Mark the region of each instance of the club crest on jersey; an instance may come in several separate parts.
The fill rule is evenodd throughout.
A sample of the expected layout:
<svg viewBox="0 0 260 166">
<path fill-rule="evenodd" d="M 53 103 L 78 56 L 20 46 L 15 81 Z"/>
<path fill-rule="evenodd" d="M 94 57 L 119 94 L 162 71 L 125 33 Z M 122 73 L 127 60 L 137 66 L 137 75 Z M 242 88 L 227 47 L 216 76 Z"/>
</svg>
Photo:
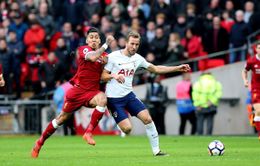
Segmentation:
<svg viewBox="0 0 260 166">
<path fill-rule="evenodd" d="M 118 75 L 121 74 L 125 76 L 133 76 L 134 74 L 134 69 L 129 70 L 131 69 L 121 69 L 118 73 Z"/>
</svg>

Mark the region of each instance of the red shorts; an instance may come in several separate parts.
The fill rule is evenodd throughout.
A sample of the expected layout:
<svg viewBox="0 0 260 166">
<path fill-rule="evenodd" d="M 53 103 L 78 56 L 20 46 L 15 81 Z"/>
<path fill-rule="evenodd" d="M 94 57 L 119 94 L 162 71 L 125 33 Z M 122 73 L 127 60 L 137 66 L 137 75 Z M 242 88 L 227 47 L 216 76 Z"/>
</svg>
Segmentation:
<svg viewBox="0 0 260 166">
<path fill-rule="evenodd" d="M 69 113 L 71 113 L 78 110 L 81 106 L 88 106 L 89 101 L 95 96 L 99 93 L 102 92 L 98 90 L 94 91 L 85 90 L 74 86 L 67 91 L 64 104 L 63 107 L 63 111 Z"/>
<path fill-rule="evenodd" d="M 252 89 L 251 93 L 252 101 L 253 104 L 260 103 L 260 89 Z"/>
</svg>

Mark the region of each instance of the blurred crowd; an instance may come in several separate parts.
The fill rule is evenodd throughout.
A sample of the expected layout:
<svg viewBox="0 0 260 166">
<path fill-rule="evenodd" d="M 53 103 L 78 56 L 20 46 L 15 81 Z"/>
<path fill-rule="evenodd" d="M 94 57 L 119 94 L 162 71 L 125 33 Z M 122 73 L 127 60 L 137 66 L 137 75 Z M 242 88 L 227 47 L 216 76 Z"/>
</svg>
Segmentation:
<svg viewBox="0 0 260 166">
<path fill-rule="evenodd" d="M 21 98 L 21 92 L 26 91 L 31 91 L 35 94 L 44 93 L 52 90 L 63 82 L 66 77 L 71 77 L 77 71 L 77 58 L 76 54 L 70 54 L 80 45 L 85 44 L 85 32 L 92 26 L 98 28 L 102 35 L 103 42 L 106 35 L 111 34 L 117 39 L 109 49 L 108 52 L 123 48 L 125 43 L 125 36 L 129 30 L 137 30 L 142 36 L 142 43 L 138 52 L 149 61 L 155 64 L 169 64 L 202 56 L 212 53 L 244 46 L 248 35 L 260 29 L 260 4 L 258 0 L 139 0 L 42 0 L 2 0 L 0 4 L 0 61 L 3 65 L 4 77 L 6 81 L 6 87 L 1 89 L 1 93 L 10 94 L 15 93 L 17 98 Z M 246 52 L 241 51 L 233 54 L 218 57 L 222 64 L 231 63 L 246 59 Z M 205 61 L 191 64 L 193 71 L 202 70 L 205 65 Z M 145 79 L 139 78 L 136 84 L 146 82 Z"/>
</svg>

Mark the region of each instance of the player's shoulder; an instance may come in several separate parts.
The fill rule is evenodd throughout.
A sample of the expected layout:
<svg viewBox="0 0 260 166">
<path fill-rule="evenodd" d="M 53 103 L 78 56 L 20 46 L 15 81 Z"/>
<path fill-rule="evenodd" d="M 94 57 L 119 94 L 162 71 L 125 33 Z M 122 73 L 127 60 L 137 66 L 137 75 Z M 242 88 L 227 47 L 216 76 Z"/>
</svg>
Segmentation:
<svg viewBox="0 0 260 166">
<path fill-rule="evenodd" d="M 83 46 L 79 46 L 78 49 L 80 51 L 85 50 L 87 52 L 91 51 L 93 49 L 87 45 L 81 45 Z"/>
<path fill-rule="evenodd" d="M 114 51 L 108 54 L 108 56 L 110 59 L 114 59 L 120 57 L 121 55 L 120 50 L 116 50 L 118 51 Z"/>
<path fill-rule="evenodd" d="M 247 63 L 253 63 L 257 62 L 257 60 L 256 56 L 252 56 L 247 59 Z"/>
</svg>

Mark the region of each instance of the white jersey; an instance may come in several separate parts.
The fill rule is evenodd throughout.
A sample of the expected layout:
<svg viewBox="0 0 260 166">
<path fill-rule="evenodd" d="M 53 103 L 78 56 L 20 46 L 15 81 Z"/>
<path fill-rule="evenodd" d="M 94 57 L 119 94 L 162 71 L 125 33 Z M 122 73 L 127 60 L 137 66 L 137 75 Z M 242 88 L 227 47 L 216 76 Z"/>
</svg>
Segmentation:
<svg viewBox="0 0 260 166">
<path fill-rule="evenodd" d="M 125 82 L 121 84 L 114 79 L 111 79 L 106 85 L 106 93 L 107 97 L 116 98 L 124 97 L 132 91 L 133 91 L 133 85 L 132 87 L 133 78 L 135 73 L 138 68 L 149 68 L 147 67 L 151 65 L 151 63 L 147 62 L 142 56 L 136 53 L 136 54 L 130 57 L 127 56 L 122 54 L 122 50 L 118 50 L 113 52 L 108 55 L 108 61 L 104 68 L 112 74 L 123 74 L 125 78 Z"/>
</svg>

